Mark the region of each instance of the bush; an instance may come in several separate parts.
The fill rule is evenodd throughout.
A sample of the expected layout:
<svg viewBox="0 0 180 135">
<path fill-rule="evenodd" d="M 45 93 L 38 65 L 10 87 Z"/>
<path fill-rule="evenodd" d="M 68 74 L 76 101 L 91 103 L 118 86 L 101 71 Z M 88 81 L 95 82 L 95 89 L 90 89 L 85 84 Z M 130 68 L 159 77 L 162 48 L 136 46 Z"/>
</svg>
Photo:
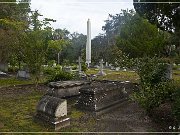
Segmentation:
<svg viewBox="0 0 180 135">
<path fill-rule="evenodd" d="M 51 68 L 54 64 L 55 63 L 57 62 L 55 60 L 51 60 L 49 61 L 48 62 L 48 66 L 51 66 Z"/>
<path fill-rule="evenodd" d="M 82 71 L 86 72 L 87 68 L 87 65 L 86 64 L 82 64 Z"/>
<path fill-rule="evenodd" d="M 137 67 L 137 72 L 140 78 L 140 88 L 138 92 L 134 93 L 133 97 L 140 105 L 148 111 L 152 110 L 155 107 L 157 107 L 168 100 L 172 100 L 172 95 L 175 88 L 174 82 L 165 78 L 166 70 L 166 65 L 162 63 L 161 62 L 158 58 L 143 58 L 138 62 Z"/>
<path fill-rule="evenodd" d="M 51 76 L 50 77 L 48 80 L 48 82 L 60 81 L 64 81 L 73 79 L 73 74 L 66 72 L 60 71 L 55 74 Z"/>
<path fill-rule="evenodd" d="M 174 92 L 174 97 L 173 100 L 174 98 L 173 107 L 173 114 L 178 122 L 180 123 L 180 89 L 176 89 L 175 94 Z"/>
<path fill-rule="evenodd" d="M 9 67 L 8 68 L 8 72 L 13 72 L 14 73 L 18 71 L 20 69 L 18 67 L 14 66 L 15 67 L 11 66 Z"/>
<path fill-rule="evenodd" d="M 56 74 L 56 72 L 55 68 L 51 67 L 44 67 L 43 72 L 44 74 L 48 75 L 52 75 Z"/>
<path fill-rule="evenodd" d="M 166 102 L 167 101 L 171 101 L 172 99 L 173 92 L 175 88 L 174 85 L 173 81 L 167 81 L 165 82 L 161 82 L 153 86 L 153 85 L 146 84 L 140 85 L 140 90 L 137 92 L 133 94 L 133 98 L 145 109 L 146 109 L 148 113 L 150 111 L 154 108 L 157 107 L 161 104 Z"/>
</svg>

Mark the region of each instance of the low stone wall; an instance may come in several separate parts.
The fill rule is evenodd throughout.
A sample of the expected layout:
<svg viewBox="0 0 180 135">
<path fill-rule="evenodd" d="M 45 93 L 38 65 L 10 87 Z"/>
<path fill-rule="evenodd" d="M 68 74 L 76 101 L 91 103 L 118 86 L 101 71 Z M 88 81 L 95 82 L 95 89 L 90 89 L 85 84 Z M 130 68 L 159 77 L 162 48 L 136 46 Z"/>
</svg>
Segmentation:
<svg viewBox="0 0 180 135">
<path fill-rule="evenodd" d="M 77 102 L 76 106 L 81 109 L 84 110 L 92 112 L 99 112 L 112 107 L 122 102 L 123 101 L 128 99 L 130 94 L 132 93 L 134 89 L 137 89 L 137 85 L 130 82 L 126 82 L 110 81 L 95 81 L 97 82 L 93 82 L 90 84 L 85 86 L 80 89 L 80 96 L 78 101 Z"/>
</svg>

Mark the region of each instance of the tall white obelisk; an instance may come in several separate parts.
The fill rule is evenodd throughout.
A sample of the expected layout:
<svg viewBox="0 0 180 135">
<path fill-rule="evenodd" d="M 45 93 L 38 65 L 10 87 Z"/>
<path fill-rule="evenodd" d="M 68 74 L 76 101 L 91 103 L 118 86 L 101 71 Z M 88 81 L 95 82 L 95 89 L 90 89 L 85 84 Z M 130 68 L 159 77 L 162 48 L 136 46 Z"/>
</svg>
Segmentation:
<svg viewBox="0 0 180 135">
<path fill-rule="evenodd" d="M 90 19 L 88 19 L 87 24 L 87 36 L 86 49 L 86 62 L 88 66 L 88 68 L 91 62 L 91 26 Z"/>
</svg>

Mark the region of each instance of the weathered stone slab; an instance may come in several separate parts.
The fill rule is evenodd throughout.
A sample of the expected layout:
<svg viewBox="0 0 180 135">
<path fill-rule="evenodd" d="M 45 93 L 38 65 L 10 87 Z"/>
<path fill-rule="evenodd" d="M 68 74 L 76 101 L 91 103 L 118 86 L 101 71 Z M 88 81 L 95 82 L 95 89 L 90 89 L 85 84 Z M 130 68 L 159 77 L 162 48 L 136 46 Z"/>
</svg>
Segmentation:
<svg viewBox="0 0 180 135">
<path fill-rule="evenodd" d="M 59 81 L 57 82 L 51 82 L 50 81 L 49 86 L 51 89 L 48 90 L 47 95 L 53 96 L 56 97 L 67 97 L 79 95 L 80 93 L 79 94 L 79 89 L 84 85 L 91 83 L 87 81 Z"/>
<path fill-rule="evenodd" d="M 61 99 L 59 98 L 46 95 L 42 97 L 38 104 L 36 109 L 36 113 L 35 118 L 44 122 L 46 122 L 56 130 L 58 130 L 63 127 L 70 125 L 70 120 L 67 116 L 67 101 L 65 99 Z"/>
<path fill-rule="evenodd" d="M 108 110 L 110 110 L 107 108 L 112 108 L 119 103 L 123 101 L 128 99 L 128 97 L 132 92 L 135 87 L 136 86 L 132 83 L 128 82 L 103 81 L 99 81 L 101 82 L 94 82 L 81 88 L 80 91 L 80 96 L 78 101 L 77 102 L 77 107 L 83 110 L 89 111 L 97 113 L 101 111 Z"/>
</svg>

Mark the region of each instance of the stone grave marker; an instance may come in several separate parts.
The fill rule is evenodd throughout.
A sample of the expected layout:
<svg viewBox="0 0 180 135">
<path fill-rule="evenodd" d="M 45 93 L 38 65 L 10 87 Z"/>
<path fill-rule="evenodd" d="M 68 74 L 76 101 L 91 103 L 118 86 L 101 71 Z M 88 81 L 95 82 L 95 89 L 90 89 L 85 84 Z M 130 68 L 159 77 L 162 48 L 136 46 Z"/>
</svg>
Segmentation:
<svg viewBox="0 0 180 135">
<path fill-rule="evenodd" d="M 70 118 L 67 117 L 67 101 L 65 99 L 61 99 L 56 97 L 48 96 L 50 95 L 46 95 L 41 98 L 41 99 L 38 103 L 36 110 L 36 112 L 35 119 L 46 123 L 56 130 L 58 130 L 62 128 L 70 125 Z"/>
<path fill-rule="evenodd" d="M 17 74 L 17 78 L 30 79 L 30 75 L 29 72 L 28 72 L 24 70 L 19 70 Z"/>
<path fill-rule="evenodd" d="M 172 79 L 172 65 L 170 64 L 165 64 L 166 68 L 165 78 L 166 77 L 168 79 Z"/>
<path fill-rule="evenodd" d="M 106 75 L 106 74 L 103 70 L 103 62 L 104 64 L 103 59 L 101 59 L 100 64 L 100 68 L 98 73 L 97 74 L 97 75 L 102 76 Z"/>
<path fill-rule="evenodd" d="M 63 67 L 63 71 L 67 72 L 72 73 L 72 67 L 68 66 L 69 67 Z"/>
</svg>

